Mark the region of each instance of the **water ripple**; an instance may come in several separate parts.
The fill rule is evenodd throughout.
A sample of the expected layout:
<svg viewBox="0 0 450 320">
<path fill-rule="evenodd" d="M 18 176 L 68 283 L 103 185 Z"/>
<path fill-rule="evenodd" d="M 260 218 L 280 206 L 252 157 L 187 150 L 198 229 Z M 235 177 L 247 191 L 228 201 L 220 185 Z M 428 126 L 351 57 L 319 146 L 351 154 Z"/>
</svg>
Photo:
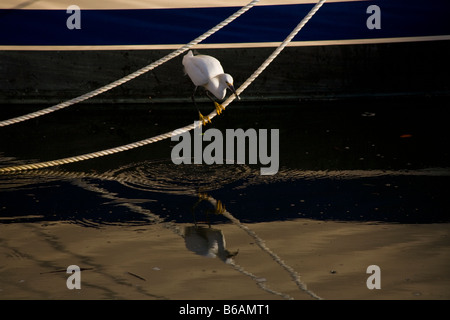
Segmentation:
<svg viewBox="0 0 450 320">
<path fill-rule="evenodd" d="M 169 160 L 162 160 L 160 161 L 149 161 L 131 164 L 120 168 L 116 170 L 108 172 L 114 179 L 131 188 L 146 191 L 159 192 L 171 194 L 191 194 L 199 192 L 206 192 L 218 189 L 226 185 L 253 175 L 255 171 L 245 165 L 214 165 L 214 166 L 202 164 L 180 165 L 175 165 Z"/>
</svg>

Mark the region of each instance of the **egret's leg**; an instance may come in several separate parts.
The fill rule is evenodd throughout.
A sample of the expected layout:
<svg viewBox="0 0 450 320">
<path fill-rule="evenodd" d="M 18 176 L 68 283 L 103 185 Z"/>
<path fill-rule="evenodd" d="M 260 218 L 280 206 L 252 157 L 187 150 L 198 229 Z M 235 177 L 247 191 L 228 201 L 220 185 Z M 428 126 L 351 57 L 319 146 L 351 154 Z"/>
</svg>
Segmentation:
<svg viewBox="0 0 450 320">
<path fill-rule="evenodd" d="M 192 101 L 194 105 L 197 109 L 198 111 L 198 109 L 195 99 L 195 94 L 197 90 L 197 88 L 199 87 L 195 86 L 194 90 L 191 96 Z"/>
<path fill-rule="evenodd" d="M 195 94 L 198 87 L 196 86 L 192 94 L 191 98 L 199 114 L 200 121 L 202 121 L 202 124 L 205 125 L 209 122 L 210 124 L 211 122 L 211 121 L 209 117 L 207 115 L 206 117 L 202 115 L 202 114 L 199 110 L 196 103 L 195 98 Z"/>
<path fill-rule="evenodd" d="M 225 108 L 222 105 L 215 101 L 215 99 L 211 96 L 209 91 L 206 91 L 206 94 L 210 100 L 214 103 L 216 110 L 217 115 L 220 115 Z"/>
</svg>

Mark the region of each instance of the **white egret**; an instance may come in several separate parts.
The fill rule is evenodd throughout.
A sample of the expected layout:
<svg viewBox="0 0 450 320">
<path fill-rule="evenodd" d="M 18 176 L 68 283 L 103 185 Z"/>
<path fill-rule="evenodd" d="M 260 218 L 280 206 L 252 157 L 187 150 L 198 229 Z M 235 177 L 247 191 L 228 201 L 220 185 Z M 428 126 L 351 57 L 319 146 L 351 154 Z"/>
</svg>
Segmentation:
<svg viewBox="0 0 450 320">
<path fill-rule="evenodd" d="M 219 61 L 214 57 L 206 55 L 194 55 L 190 50 L 183 58 L 182 64 L 183 64 L 185 72 L 196 86 L 192 95 L 192 99 L 195 105 L 195 94 L 198 87 L 201 86 L 205 88 L 207 96 L 212 100 L 215 106 L 217 114 L 220 115 L 224 108 L 222 105 L 215 101 L 213 97 L 210 94 L 214 95 L 217 99 L 221 100 L 225 99 L 227 87 L 231 92 L 235 94 L 236 98 L 240 99 L 233 85 L 233 79 L 231 75 L 225 73 Z M 200 120 L 205 124 L 210 121 L 209 117 L 204 117 L 199 110 Z"/>
</svg>

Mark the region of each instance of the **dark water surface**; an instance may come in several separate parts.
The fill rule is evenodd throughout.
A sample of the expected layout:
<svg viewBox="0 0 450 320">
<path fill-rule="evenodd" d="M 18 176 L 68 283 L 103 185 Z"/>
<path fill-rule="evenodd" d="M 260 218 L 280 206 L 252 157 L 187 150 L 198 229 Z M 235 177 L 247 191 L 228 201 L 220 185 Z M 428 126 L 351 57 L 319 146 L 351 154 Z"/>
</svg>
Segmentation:
<svg viewBox="0 0 450 320">
<path fill-rule="evenodd" d="M 449 299 L 449 265 L 450 178 L 448 121 L 445 101 L 437 98 L 413 98 L 407 99 L 379 98 L 344 101 L 277 103 L 236 102 L 204 129 L 279 129 L 279 171 L 276 175 L 262 176 L 259 169 L 265 164 L 174 164 L 170 155 L 179 142 L 167 140 L 113 155 L 56 167 L 0 175 L 0 299 L 147 299 L 192 300 L 359 299 Z M 185 105 L 79 105 L 27 122 L 0 128 L 0 167 L 52 160 L 93 152 L 134 142 L 187 125 L 197 118 L 197 112 L 190 103 Z M 82 268 L 81 290 L 69 290 L 67 268 L 73 264 Z M 38 109 L 42 106 L 1 106 L 1 117 L 5 119 Z M 369 290 L 367 268 L 372 265 L 380 266 L 382 290 Z M 205 115 L 213 106 L 204 104 L 199 106 Z M 166 308 L 164 312 L 179 313 L 177 308 Z"/>
<path fill-rule="evenodd" d="M 194 222 L 198 221 L 221 222 L 226 221 L 211 204 L 201 200 L 198 194 L 207 194 L 218 200 L 238 219 L 247 223 L 305 218 L 320 220 L 409 223 L 441 223 L 450 221 L 450 139 L 445 99 L 420 97 L 399 99 L 392 98 L 356 99 L 345 101 L 278 103 L 273 102 L 257 103 L 236 102 L 204 129 L 217 128 L 223 132 L 227 129 L 279 129 L 279 172 L 272 176 L 261 176 L 259 170 L 262 164 L 176 165 L 171 162 L 171 150 L 178 142 L 166 140 L 118 154 L 68 165 L 39 170 L 0 175 L 0 223 L 60 221 L 69 221 L 88 226 L 99 226 L 109 224 L 146 224 L 152 221 Z M 29 121 L 0 129 L 0 166 L 46 161 L 97 151 L 137 141 L 184 126 L 197 119 L 197 111 L 190 105 L 100 105 L 82 104 Z M 41 106 L 1 106 L 1 118 L 5 119 L 39 109 Z M 211 105 L 201 105 L 204 114 L 211 112 Z"/>
</svg>

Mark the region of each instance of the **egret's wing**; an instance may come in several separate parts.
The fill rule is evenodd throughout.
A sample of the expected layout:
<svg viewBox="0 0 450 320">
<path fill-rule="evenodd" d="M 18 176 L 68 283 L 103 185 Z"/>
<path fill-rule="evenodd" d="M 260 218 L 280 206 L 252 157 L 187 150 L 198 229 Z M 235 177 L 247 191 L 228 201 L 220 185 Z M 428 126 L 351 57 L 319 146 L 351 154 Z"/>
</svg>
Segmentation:
<svg viewBox="0 0 450 320">
<path fill-rule="evenodd" d="M 198 56 L 194 56 L 194 61 L 195 65 L 202 69 L 207 71 L 207 74 L 209 78 L 211 78 L 224 73 L 224 71 L 219 61 L 215 58 L 211 56 L 205 55 L 196 55 Z"/>
<path fill-rule="evenodd" d="M 207 73 L 203 72 L 202 71 L 194 62 L 192 57 L 187 59 L 185 58 L 183 61 L 184 69 L 185 73 L 189 76 L 193 83 L 197 86 L 202 86 L 207 84 L 209 80 L 208 76 L 207 78 Z"/>
<path fill-rule="evenodd" d="M 222 66 L 218 60 L 210 56 L 202 55 L 197 55 L 199 56 L 194 56 L 189 59 L 188 67 L 185 66 L 186 70 L 188 74 L 196 85 L 204 85 L 208 83 L 210 79 L 220 74 L 224 73 Z"/>
</svg>

